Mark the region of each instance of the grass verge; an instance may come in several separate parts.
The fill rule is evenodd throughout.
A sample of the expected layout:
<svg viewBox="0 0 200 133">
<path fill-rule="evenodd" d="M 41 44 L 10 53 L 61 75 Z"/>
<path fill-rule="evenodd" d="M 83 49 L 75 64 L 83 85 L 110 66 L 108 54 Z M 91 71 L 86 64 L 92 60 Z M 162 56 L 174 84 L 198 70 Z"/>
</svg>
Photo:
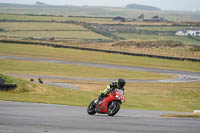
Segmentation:
<svg viewBox="0 0 200 133">
<path fill-rule="evenodd" d="M 122 108 L 134 109 L 155 110 L 163 110 L 183 112 L 191 112 L 196 109 L 199 109 L 200 97 L 200 82 L 194 82 L 192 83 L 127 83 L 125 90 L 126 102 L 122 106 Z M 77 85 L 80 87 L 80 90 L 73 90 L 62 88 L 43 85 L 26 81 L 23 82 L 28 82 L 27 87 L 25 87 L 25 91 L 0 91 L 0 100 L 18 101 L 33 102 L 43 103 L 58 104 L 72 105 L 81 106 L 87 106 L 95 98 L 99 95 L 99 91 L 104 89 L 109 82 L 99 82 L 77 81 L 63 81 L 61 82 Z M 30 84 L 34 84 L 36 86 L 29 89 Z M 16 83 L 15 80 L 11 83 Z M 22 83 L 17 83 L 18 86 Z M 59 82 L 58 80 L 55 82 Z"/>
<path fill-rule="evenodd" d="M 90 92 L 78 90 L 73 90 L 62 88 L 50 86 L 43 85 L 35 83 L 30 82 L 25 80 L 11 77 L 0 74 L 0 77 L 6 80 L 7 83 L 13 83 L 18 85 L 16 86 L 18 86 L 16 90 L 8 91 L 0 91 L 0 100 L 14 101 L 31 102 L 43 103 L 56 104 L 76 105 L 81 106 L 86 106 L 94 97 L 95 92 Z"/>
<path fill-rule="evenodd" d="M 200 108 L 199 104 L 200 102 L 200 82 L 193 82 L 189 83 L 127 83 L 126 90 L 126 98 L 127 100 L 123 107 L 130 108 L 140 109 L 157 110 L 166 110 L 170 111 L 187 112 L 191 112 L 196 109 Z"/>
<path fill-rule="evenodd" d="M 173 117 L 186 118 L 200 118 L 200 113 L 192 113 L 188 114 L 171 114 L 161 115 L 161 117 Z"/>
<path fill-rule="evenodd" d="M 6 81 L 6 84 L 16 84 L 17 86 L 17 88 L 13 91 L 11 92 L 26 92 L 30 90 L 31 89 L 33 89 L 37 87 L 37 85 L 32 83 L 25 80 L 20 79 L 4 75 L 0 73 L 0 78 L 1 78 Z"/>
</svg>

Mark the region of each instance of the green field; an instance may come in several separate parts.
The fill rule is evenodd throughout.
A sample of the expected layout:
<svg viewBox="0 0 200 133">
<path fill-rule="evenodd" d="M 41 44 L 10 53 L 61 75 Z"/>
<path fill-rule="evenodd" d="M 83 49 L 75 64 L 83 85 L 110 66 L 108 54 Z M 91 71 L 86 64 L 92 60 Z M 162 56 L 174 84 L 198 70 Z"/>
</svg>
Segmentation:
<svg viewBox="0 0 200 133">
<path fill-rule="evenodd" d="M 56 49 L 51 47 L 41 46 L 24 45 L 16 44 L 10 44 L 0 43 L 0 53 L 3 54 L 15 55 L 24 56 L 43 57 L 59 59 L 76 61 L 89 62 L 105 63 L 110 64 L 116 64 L 134 66 L 152 67 L 157 68 L 174 69 L 192 71 L 200 71 L 200 63 L 198 62 L 182 61 L 173 60 L 161 59 L 145 57 L 128 56 L 128 55 L 113 54 L 98 52 L 69 49 L 57 48 Z M 76 56 L 79 55 L 81 56 Z"/>
<path fill-rule="evenodd" d="M 54 20 L 59 21 L 66 21 L 66 18 L 64 17 L 58 17 L 44 16 L 31 16 L 20 14 L 7 14 L 1 13 L 0 16 L 0 20 L 21 20 L 28 21 L 26 20 L 39 21 L 51 21 L 53 20 L 56 21 Z"/>
<path fill-rule="evenodd" d="M 71 24 L 63 23 L 65 21 L 75 21 L 76 23 L 80 22 L 95 23 L 113 24 L 112 23 L 118 24 L 118 22 L 114 21 L 110 18 L 96 17 L 75 17 L 47 16 L 31 16 L 20 14 L 4 14 L 0 13 L 0 20 L 17 20 L 22 22 L 0 22 L 0 30 L 1 28 L 0 36 L 4 38 L 12 39 L 13 38 L 17 39 L 38 38 L 50 38 L 54 37 L 55 41 L 60 41 L 70 39 L 72 39 L 74 43 L 78 41 L 75 39 L 84 39 L 79 43 L 84 43 L 84 40 L 95 40 L 107 40 L 111 41 L 112 39 L 110 37 L 106 37 L 106 34 L 100 30 L 95 31 L 93 32 L 87 29 L 80 25 Z M 159 24 L 153 23 L 143 22 L 147 24 L 146 26 L 143 25 L 135 27 L 140 30 L 144 32 L 152 32 L 152 34 L 148 34 L 126 33 L 114 33 L 118 36 L 126 39 L 130 39 L 153 40 L 167 40 L 180 41 L 185 44 L 192 45 L 190 44 L 200 45 L 199 41 L 188 37 L 170 36 L 154 35 L 154 33 L 159 34 L 163 32 L 168 32 L 171 36 L 172 32 L 174 32 L 184 28 L 189 28 L 189 26 L 171 26 L 171 24 L 168 26 L 158 26 L 163 22 L 156 22 Z M 136 25 L 140 24 L 142 22 L 129 22 Z M 127 22 L 121 24 L 130 24 Z M 37 20 L 39 22 L 33 22 Z M 47 20 L 49 22 L 43 22 Z M 28 22 L 23 22 L 24 21 L 30 21 Z M 129 10 L 124 10 L 127 11 Z M 112 33 L 107 33 L 110 34 Z"/>
<path fill-rule="evenodd" d="M 72 21 L 87 22 L 94 22 L 92 23 L 99 22 L 112 22 L 112 19 L 108 18 L 94 18 L 90 17 L 86 18 L 82 17 L 72 17 L 62 16 L 64 17 L 59 16 L 55 17 L 57 16 L 32 16 L 24 14 L 6 14 L 0 13 L 0 20 L 13 20 L 28 21 L 47 21 L 51 22 L 56 21 Z"/>
<path fill-rule="evenodd" d="M 61 64 L 34 62 L 28 61 L 24 61 L 10 60 L 0 59 L 0 73 L 7 73 L 14 74 L 12 73 L 21 74 L 28 74 L 26 75 L 33 74 L 38 75 L 57 76 L 77 77 L 96 78 L 104 78 L 102 79 L 109 78 L 116 79 L 122 77 L 126 78 L 127 79 L 164 79 L 173 78 L 177 77 L 175 76 L 146 72 L 131 71 L 125 70 L 120 70 L 104 68 L 92 67 L 73 65 Z"/>
<path fill-rule="evenodd" d="M 138 26 L 136 27 L 140 30 L 155 31 L 176 31 L 189 28 L 188 26 Z M 195 28 L 194 26 L 193 28 Z"/>
<path fill-rule="evenodd" d="M 162 36 L 156 35 L 146 34 L 130 33 L 117 33 L 115 34 L 121 37 L 123 37 L 127 39 L 133 39 L 148 40 L 156 41 L 163 40 L 169 40 L 178 41 L 182 42 L 187 45 L 200 45 L 200 41 L 195 40 L 188 37 L 176 36 Z"/>
<path fill-rule="evenodd" d="M 55 39 L 57 38 L 76 39 L 110 39 L 106 37 L 96 33 L 89 31 L 16 31 L 14 32 L 0 32 L 0 36 L 16 37 L 25 38 L 32 37 L 45 38 L 49 38 L 54 37 Z"/>
<path fill-rule="evenodd" d="M 110 39 L 104 36 L 93 32 L 88 30 L 83 27 L 79 25 L 70 24 L 60 23 L 50 23 L 22 22 L 1 22 L 0 24 L 0 28 L 6 31 L 0 32 L 0 36 L 12 37 L 25 38 L 35 37 L 40 38 L 49 38 L 54 37 L 55 39 L 59 38 L 74 39 Z"/>
</svg>

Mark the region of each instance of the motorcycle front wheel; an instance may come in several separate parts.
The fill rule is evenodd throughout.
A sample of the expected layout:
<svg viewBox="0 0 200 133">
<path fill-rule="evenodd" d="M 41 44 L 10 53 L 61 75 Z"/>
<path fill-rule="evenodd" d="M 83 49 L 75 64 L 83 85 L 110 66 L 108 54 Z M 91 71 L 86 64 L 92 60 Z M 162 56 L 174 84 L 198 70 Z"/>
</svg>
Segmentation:
<svg viewBox="0 0 200 133">
<path fill-rule="evenodd" d="M 96 105 L 93 100 L 88 107 L 87 110 L 87 111 L 89 115 L 93 115 L 96 114 L 95 107 L 96 109 Z"/>
<path fill-rule="evenodd" d="M 117 101 L 112 101 L 108 106 L 108 115 L 110 116 L 114 116 L 120 109 L 120 103 Z"/>
</svg>

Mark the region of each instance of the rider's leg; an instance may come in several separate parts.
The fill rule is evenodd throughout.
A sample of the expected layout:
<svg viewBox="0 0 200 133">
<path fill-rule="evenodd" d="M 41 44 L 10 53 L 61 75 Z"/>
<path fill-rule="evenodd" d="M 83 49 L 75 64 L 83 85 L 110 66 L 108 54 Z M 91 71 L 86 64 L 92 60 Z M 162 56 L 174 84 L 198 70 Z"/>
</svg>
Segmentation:
<svg viewBox="0 0 200 133">
<path fill-rule="evenodd" d="M 107 94 L 101 93 L 96 102 L 97 103 L 98 103 L 103 100 L 106 95 Z"/>
</svg>

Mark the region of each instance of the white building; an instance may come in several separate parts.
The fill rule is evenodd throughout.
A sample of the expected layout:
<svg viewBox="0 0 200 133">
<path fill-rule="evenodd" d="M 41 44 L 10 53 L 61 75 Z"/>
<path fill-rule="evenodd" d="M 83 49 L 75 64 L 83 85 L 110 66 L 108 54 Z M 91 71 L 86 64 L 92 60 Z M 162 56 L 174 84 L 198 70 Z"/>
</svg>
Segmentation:
<svg viewBox="0 0 200 133">
<path fill-rule="evenodd" d="M 175 35 L 180 36 L 190 36 L 188 35 L 195 36 L 200 36 L 200 29 L 194 29 L 190 28 L 192 29 L 187 29 L 181 30 L 176 32 Z"/>
</svg>

